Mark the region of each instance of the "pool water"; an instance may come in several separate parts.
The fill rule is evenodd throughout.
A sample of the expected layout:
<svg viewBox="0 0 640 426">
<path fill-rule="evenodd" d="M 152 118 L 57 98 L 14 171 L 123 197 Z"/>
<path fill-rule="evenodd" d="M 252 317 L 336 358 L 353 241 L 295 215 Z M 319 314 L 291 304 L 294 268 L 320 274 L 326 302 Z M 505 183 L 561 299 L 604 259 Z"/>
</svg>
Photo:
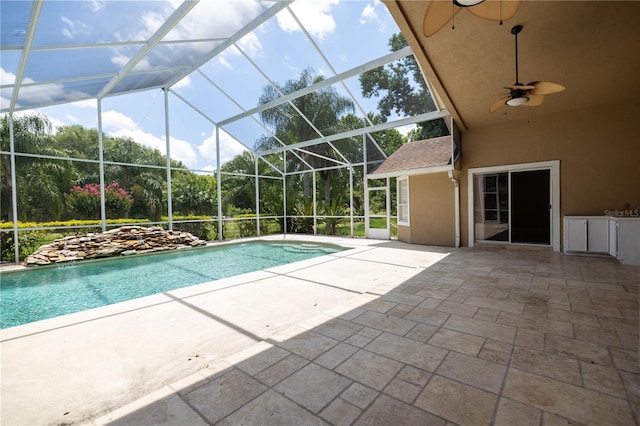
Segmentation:
<svg viewBox="0 0 640 426">
<path fill-rule="evenodd" d="M 56 267 L 33 268 L 18 272 L 7 272 L 0 274 L 0 328 L 6 328 L 154 294 L 307 259 L 341 251 L 342 247 L 322 244 L 270 242 L 258 242 L 238 243 L 209 248 L 182 250 L 149 255 L 125 257 L 107 260 L 64 264 Z"/>
</svg>

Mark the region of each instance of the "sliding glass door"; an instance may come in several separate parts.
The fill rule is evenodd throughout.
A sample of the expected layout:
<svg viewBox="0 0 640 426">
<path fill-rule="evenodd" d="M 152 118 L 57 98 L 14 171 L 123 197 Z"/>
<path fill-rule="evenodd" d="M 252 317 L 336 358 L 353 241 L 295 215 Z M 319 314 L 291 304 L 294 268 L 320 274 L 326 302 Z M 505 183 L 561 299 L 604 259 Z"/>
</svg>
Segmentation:
<svg viewBox="0 0 640 426">
<path fill-rule="evenodd" d="M 527 244 L 536 244 L 551 245 L 551 185 L 549 168 L 540 170 L 508 171 L 473 174 L 474 194 L 474 235 L 476 241 L 494 241 Z"/>
<path fill-rule="evenodd" d="M 475 206 L 474 204 L 475 222 L 475 234 L 477 240 L 502 241 L 509 241 L 509 200 L 508 173 L 492 173 L 488 174 L 474 175 Z"/>
<path fill-rule="evenodd" d="M 532 171 L 511 172 L 511 243 L 539 244 L 550 245 L 550 210 L 551 206 L 550 195 L 550 170 L 536 170 Z"/>
</svg>

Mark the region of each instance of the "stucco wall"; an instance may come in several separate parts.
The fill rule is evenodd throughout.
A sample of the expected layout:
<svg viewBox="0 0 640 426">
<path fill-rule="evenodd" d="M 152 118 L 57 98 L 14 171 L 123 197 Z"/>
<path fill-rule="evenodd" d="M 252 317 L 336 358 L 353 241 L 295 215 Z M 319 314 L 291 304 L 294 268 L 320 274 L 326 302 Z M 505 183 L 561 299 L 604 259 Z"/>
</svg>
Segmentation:
<svg viewBox="0 0 640 426">
<path fill-rule="evenodd" d="M 411 176 L 409 180 L 410 204 L 410 227 L 398 226 L 398 240 L 416 244 L 453 246 L 455 242 L 454 199 L 454 186 L 445 173 L 441 173 Z"/>
<path fill-rule="evenodd" d="M 549 116 L 533 116 L 529 119 L 511 124 L 467 131 L 463 136 L 463 152 L 460 165 L 461 199 L 461 245 L 468 245 L 467 170 L 471 168 L 554 160 L 560 160 L 560 217 L 568 215 L 602 215 L 605 210 L 640 208 L 640 130 L 637 123 L 640 116 L 640 107 L 638 102 L 630 102 L 606 105 Z"/>
<path fill-rule="evenodd" d="M 546 116 L 542 115 L 544 106 L 532 110 L 530 119 L 503 125 L 468 130 L 463 136 L 462 155 L 456 175 L 460 180 L 461 244 L 468 247 L 468 169 L 482 167 L 560 160 L 560 216 L 575 215 L 602 215 L 605 210 L 640 208 L 640 127 L 637 122 L 640 115 L 640 104 L 637 100 Z M 454 245 L 454 212 L 453 185 L 444 173 L 410 177 L 410 229 L 399 227 L 399 239 L 415 244 Z"/>
</svg>

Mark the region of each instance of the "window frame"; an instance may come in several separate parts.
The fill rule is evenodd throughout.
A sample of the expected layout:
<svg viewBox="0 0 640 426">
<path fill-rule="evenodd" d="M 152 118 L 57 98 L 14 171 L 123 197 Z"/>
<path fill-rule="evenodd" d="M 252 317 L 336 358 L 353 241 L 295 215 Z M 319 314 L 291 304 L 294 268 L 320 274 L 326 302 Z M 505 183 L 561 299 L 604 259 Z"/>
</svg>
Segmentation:
<svg viewBox="0 0 640 426">
<path fill-rule="evenodd" d="M 397 225 L 402 226 L 410 226 L 410 201 L 409 176 L 402 176 L 396 178 L 396 186 L 397 190 L 396 196 L 397 200 Z M 404 205 L 406 209 L 406 219 L 401 216 L 402 208 Z M 405 192 L 406 198 L 406 202 L 401 202 L 401 197 L 403 192 Z"/>
</svg>

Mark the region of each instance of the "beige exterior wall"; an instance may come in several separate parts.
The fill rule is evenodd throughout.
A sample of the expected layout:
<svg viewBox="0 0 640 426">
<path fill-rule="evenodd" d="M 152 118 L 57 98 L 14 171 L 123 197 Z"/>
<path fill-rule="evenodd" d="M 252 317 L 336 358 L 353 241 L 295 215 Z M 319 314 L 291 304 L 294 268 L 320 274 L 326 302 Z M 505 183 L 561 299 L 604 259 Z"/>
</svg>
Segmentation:
<svg viewBox="0 0 640 426">
<path fill-rule="evenodd" d="M 398 226 L 398 239 L 409 243 L 430 245 L 453 246 L 455 242 L 455 235 L 454 186 L 445 172 L 430 174 L 413 176 L 409 177 L 409 189 L 410 227 Z"/>
<path fill-rule="evenodd" d="M 640 114 L 640 108 L 637 102 L 619 103 L 544 117 L 536 117 L 534 108 L 531 118 L 517 123 L 469 131 L 463 135 L 463 154 L 461 160 L 461 229 L 462 245 L 468 245 L 468 207 L 467 198 L 468 188 L 467 169 L 472 168 L 553 160 L 560 160 L 560 215 L 602 215 L 605 210 L 623 209 L 627 206 L 634 208 L 640 207 L 640 137 L 636 123 Z"/>
<path fill-rule="evenodd" d="M 544 106 L 531 109 L 530 119 L 504 125 L 470 130 L 463 134 L 462 156 L 456 176 L 460 179 L 461 244 L 468 247 L 468 169 L 473 168 L 528 163 L 555 160 L 560 160 L 560 217 L 571 215 L 602 215 L 605 210 L 640 208 L 640 128 L 637 121 L 640 116 L 640 104 L 637 100 L 547 116 L 537 115 L 544 112 Z M 412 177 L 410 183 L 411 229 L 398 235 L 410 243 L 453 245 L 454 224 L 453 219 L 453 186 L 443 174 Z M 442 200 L 442 207 L 436 208 L 431 200 Z"/>
</svg>

